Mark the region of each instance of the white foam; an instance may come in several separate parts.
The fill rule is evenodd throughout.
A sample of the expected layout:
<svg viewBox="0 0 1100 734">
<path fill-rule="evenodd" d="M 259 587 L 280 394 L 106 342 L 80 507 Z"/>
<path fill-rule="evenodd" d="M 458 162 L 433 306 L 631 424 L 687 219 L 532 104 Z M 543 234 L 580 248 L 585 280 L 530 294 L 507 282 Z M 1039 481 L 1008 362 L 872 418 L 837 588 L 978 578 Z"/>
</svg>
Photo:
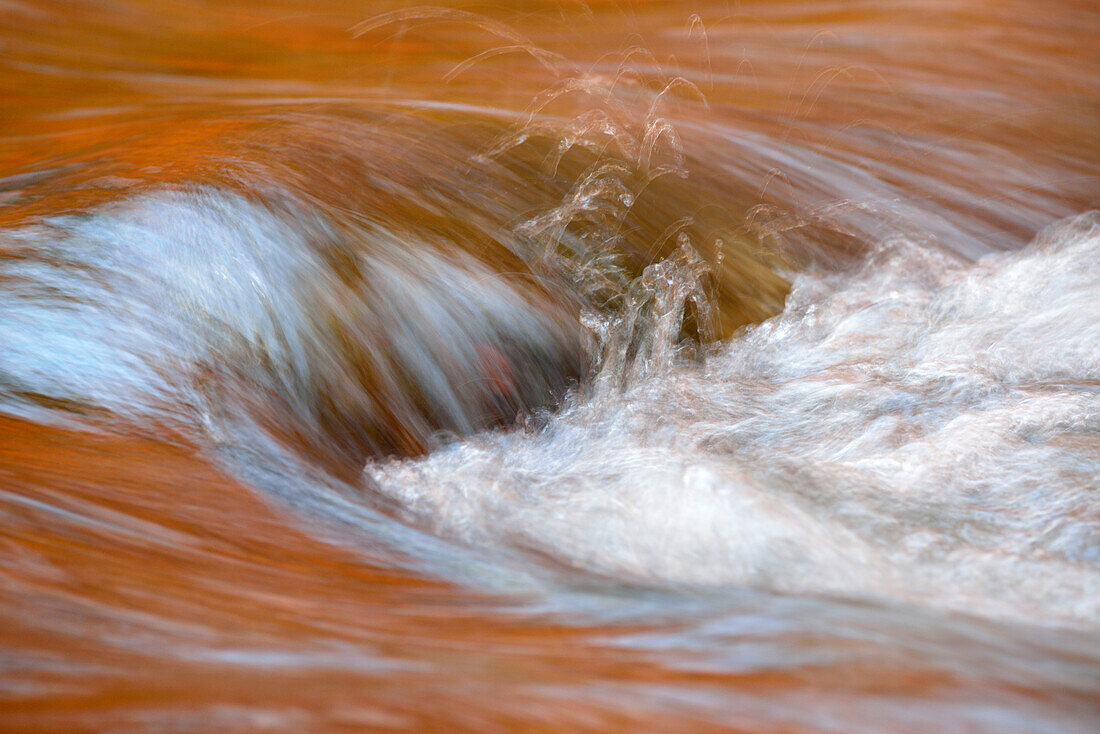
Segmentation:
<svg viewBox="0 0 1100 734">
<path fill-rule="evenodd" d="M 419 460 L 379 462 L 366 467 L 367 482 L 408 509 L 417 522 L 447 537 L 514 555 L 518 548 L 588 572 L 630 582 L 664 585 L 746 585 L 792 592 L 828 593 L 927 604 L 991 616 L 1091 626 L 1100 623 L 1100 237 L 1100 218 L 1091 213 L 1043 233 L 1028 249 L 964 265 L 909 240 L 890 241 L 857 273 L 798 276 L 785 313 L 732 339 L 699 365 L 657 366 L 620 389 L 597 389 L 536 432 L 515 431 L 482 435 Z"/>
</svg>

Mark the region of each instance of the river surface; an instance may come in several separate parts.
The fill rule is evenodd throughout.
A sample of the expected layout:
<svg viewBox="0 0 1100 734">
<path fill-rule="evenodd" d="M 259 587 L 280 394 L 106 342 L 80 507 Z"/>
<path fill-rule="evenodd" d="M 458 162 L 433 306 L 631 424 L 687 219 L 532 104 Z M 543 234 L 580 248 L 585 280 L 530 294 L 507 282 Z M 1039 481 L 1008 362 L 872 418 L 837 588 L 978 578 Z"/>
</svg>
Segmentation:
<svg viewBox="0 0 1100 734">
<path fill-rule="evenodd" d="M 517 2 L 428 6 L 381 2 L 8 1 L 0 3 L 0 731 L 393 731 L 1100 732 L 1100 212 L 1100 6 L 1088 1 Z"/>
</svg>

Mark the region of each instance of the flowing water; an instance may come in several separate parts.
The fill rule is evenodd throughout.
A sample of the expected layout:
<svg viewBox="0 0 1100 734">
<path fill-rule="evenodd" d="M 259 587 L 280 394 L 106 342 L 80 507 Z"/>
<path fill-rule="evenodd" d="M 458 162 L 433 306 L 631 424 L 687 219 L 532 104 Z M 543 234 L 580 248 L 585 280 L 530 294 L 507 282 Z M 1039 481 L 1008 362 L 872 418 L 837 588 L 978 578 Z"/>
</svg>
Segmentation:
<svg viewBox="0 0 1100 734">
<path fill-rule="evenodd" d="M 1100 213 L 1100 9 L 1091 1 L 524 2 L 426 7 L 386 2 L 12 1 L 0 6 L 0 729 L 13 731 L 390 731 L 1094 732 L 1100 729 Z"/>
</svg>

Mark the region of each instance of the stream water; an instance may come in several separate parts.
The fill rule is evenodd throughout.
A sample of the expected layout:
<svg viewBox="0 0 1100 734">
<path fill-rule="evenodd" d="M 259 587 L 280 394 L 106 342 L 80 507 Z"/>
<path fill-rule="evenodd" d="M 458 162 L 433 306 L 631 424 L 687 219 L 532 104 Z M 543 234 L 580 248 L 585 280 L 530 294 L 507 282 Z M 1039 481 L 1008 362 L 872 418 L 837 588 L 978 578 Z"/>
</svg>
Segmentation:
<svg viewBox="0 0 1100 734">
<path fill-rule="evenodd" d="M 1100 216 L 1100 13 L 1092 2 L 541 2 L 425 6 L 380 2 L 14 2 L 0 3 L 0 730 L 18 731 L 389 731 L 1096 732 L 1100 719 Z"/>
</svg>

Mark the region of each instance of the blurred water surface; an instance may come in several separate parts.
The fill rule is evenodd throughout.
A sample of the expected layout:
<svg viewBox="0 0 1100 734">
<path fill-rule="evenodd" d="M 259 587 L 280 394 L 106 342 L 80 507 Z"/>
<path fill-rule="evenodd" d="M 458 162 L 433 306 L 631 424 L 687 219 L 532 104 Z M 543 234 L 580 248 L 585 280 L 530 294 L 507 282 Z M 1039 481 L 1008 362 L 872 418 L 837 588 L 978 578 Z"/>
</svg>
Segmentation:
<svg viewBox="0 0 1100 734">
<path fill-rule="evenodd" d="M 0 4 L 0 728 L 15 731 L 427 731 L 1094 732 L 1100 723 L 1100 218 L 1100 11 L 1090 2 L 537 2 L 432 6 L 377 2 L 16 2 Z"/>
</svg>

